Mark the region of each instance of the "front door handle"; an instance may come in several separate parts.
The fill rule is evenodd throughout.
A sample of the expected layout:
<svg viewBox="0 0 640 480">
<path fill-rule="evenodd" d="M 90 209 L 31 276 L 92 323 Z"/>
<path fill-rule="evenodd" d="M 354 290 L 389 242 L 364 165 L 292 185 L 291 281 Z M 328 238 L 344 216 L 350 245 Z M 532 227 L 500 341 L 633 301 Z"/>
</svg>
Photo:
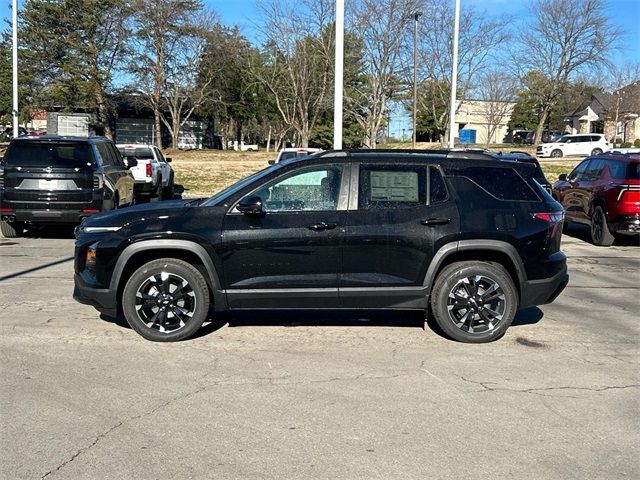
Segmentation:
<svg viewBox="0 0 640 480">
<path fill-rule="evenodd" d="M 450 219 L 448 218 L 430 218 L 419 222 L 423 225 L 428 226 L 432 226 L 445 225 L 450 223 Z"/>
<path fill-rule="evenodd" d="M 316 224 L 310 225 L 307 228 L 314 231 L 319 231 L 330 230 L 335 229 L 337 225 L 334 223 L 332 223 L 321 222 Z"/>
</svg>

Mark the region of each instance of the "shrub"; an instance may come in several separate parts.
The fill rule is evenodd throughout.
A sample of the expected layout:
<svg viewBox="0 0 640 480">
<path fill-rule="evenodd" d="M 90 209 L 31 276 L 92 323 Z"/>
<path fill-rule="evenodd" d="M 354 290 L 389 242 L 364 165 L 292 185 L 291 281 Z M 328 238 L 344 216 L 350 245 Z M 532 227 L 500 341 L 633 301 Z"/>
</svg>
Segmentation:
<svg viewBox="0 0 640 480">
<path fill-rule="evenodd" d="M 638 138 L 636 139 L 635 140 L 633 144 L 635 146 L 633 147 L 640 148 L 640 138 Z"/>
<path fill-rule="evenodd" d="M 629 148 L 633 145 L 629 142 L 624 142 L 621 144 L 621 148 Z"/>
</svg>

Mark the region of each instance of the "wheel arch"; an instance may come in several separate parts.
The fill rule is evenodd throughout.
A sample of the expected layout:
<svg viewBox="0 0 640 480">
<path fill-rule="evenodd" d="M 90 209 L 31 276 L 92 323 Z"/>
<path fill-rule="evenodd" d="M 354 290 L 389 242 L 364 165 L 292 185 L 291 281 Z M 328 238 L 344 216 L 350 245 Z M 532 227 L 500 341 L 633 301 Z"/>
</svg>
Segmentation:
<svg viewBox="0 0 640 480">
<path fill-rule="evenodd" d="M 524 266 L 514 246 L 506 242 L 497 240 L 464 240 L 456 242 L 451 242 L 441 247 L 436 253 L 426 273 L 424 284 L 429 295 L 438 274 L 446 267 L 455 262 L 472 260 L 498 263 L 504 266 L 514 282 L 520 297 L 522 293 L 522 287 L 527 278 Z"/>
<path fill-rule="evenodd" d="M 227 309 L 226 297 L 221 289 L 220 277 L 211 258 L 205 249 L 198 243 L 186 240 L 159 239 L 161 240 L 146 240 L 134 243 L 125 248 L 119 257 L 111 277 L 110 288 L 117 292 L 116 297 L 119 311 L 120 310 L 122 294 L 126 281 L 135 270 L 146 263 L 159 258 L 174 258 L 186 261 L 198 268 L 203 275 L 210 291 L 210 295 L 217 310 L 223 310 Z"/>
</svg>

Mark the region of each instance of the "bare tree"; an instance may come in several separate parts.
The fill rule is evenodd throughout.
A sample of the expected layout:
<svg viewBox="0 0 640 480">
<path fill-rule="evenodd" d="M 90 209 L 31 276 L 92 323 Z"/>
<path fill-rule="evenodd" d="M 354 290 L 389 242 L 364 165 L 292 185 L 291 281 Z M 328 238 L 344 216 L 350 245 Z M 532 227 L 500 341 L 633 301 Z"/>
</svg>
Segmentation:
<svg viewBox="0 0 640 480">
<path fill-rule="evenodd" d="M 417 9 L 418 4 L 417 0 L 353 0 L 350 5 L 350 29 L 358 36 L 362 43 L 362 70 L 359 83 L 346 92 L 345 101 L 347 108 L 364 133 L 363 146 L 375 149 L 377 135 L 386 120 L 389 100 L 406 86 L 404 79 L 408 73 L 406 65 L 403 65 L 402 56 L 407 45 L 407 27 Z"/>
<path fill-rule="evenodd" d="M 330 27 L 333 21 L 333 2 L 326 0 L 317 1 L 305 0 L 294 2 L 290 0 L 273 0 L 260 4 L 264 20 L 261 30 L 265 42 L 261 58 L 255 58 L 251 65 L 251 72 L 273 97 L 277 109 L 285 125 L 297 135 L 301 146 L 308 146 L 311 132 L 324 108 L 328 105 L 333 69 L 332 57 L 333 53 L 334 37 L 333 31 Z"/>
<path fill-rule="evenodd" d="M 420 69 L 419 76 L 430 89 L 430 95 L 419 95 L 418 109 L 432 117 L 436 128 L 442 133 L 441 142 L 446 138 L 450 114 L 448 107 L 442 110 L 441 105 L 450 105 L 451 76 L 452 66 L 453 2 L 442 2 L 438 0 L 421 0 L 421 10 L 426 13 L 420 19 L 419 49 L 420 53 Z M 462 10 L 460 21 L 457 97 L 464 99 L 472 89 L 476 78 L 484 70 L 489 68 L 499 53 L 499 48 L 505 47 L 509 38 L 507 29 L 508 19 L 504 18 L 490 19 L 480 11 L 469 7 Z"/>
<path fill-rule="evenodd" d="M 202 3 L 198 0 L 134 0 L 134 10 L 135 33 L 133 41 L 135 53 L 131 62 L 130 69 L 136 80 L 135 90 L 141 93 L 145 103 L 151 108 L 154 114 L 154 128 L 156 145 L 161 148 L 161 125 L 163 121 L 163 109 L 167 88 L 174 97 L 173 111 L 184 107 L 180 100 L 174 100 L 183 97 L 181 90 L 177 90 L 175 80 L 183 63 L 192 55 L 184 51 L 192 47 L 186 39 L 194 36 L 197 29 L 193 22 L 202 13 Z M 165 117 L 164 122 L 169 128 L 175 140 L 171 124 Z"/>
<path fill-rule="evenodd" d="M 513 109 L 516 96 L 517 83 L 517 79 L 507 73 L 500 71 L 489 71 L 482 74 L 479 78 L 479 84 L 477 88 L 479 94 L 479 98 L 484 101 L 484 106 L 483 115 L 487 125 L 487 138 L 485 139 L 487 144 L 495 143 L 497 140 L 495 136 L 499 126 L 505 123 L 505 119 L 508 119 Z"/>
<path fill-rule="evenodd" d="M 547 80 L 537 93 L 540 116 L 536 133 L 536 143 L 539 143 L 543 129 L 553 105 L 560 96 L 571 77 L 589 68 L 604 68 L 608 63 L 605 55 L 615 48 L 622 35 L 622 31 L 612 24 L 605 12 L 605 4 L 603 0 L 533 0 L 531 8 L 533 19 L 523 29 L 528 34 L 519 36 L 521 47 L 516 50 L 527 54 L 514 57 L 514 64 L 520 68 L 521 75 L 536 70 Z"/>
</svg>

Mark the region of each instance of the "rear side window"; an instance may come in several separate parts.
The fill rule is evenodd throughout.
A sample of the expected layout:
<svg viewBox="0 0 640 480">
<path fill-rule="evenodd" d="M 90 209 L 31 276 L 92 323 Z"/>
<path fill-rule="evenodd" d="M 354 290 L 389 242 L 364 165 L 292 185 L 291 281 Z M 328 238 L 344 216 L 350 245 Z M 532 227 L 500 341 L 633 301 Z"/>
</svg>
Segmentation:
<svg viewBox="0 0 640 480">
<path fill-rule="evenodd" d="M 447 191 L 443 177 L 439 170 L 435 167 L 429 167 L 429 203 L 431 204 L 441 202 L 447 199 Z"/>
<path fill-rule="evenodd" d="M 3 159 L 6 166 L 23 167 L 34 167 L 71 168 L 93 165 L 93 157 L 89 143 L 84 143 L 60 142 L 59 143 L 49 142 L 21 142 L 11 144 Z"/>
<path fill-rule="evenodd" d="M 463 176 L 468 178 L 491 195 L 499 200 L 512 201 L 540 201 L 539 197 L 520 175 L 513 168 L 469 167 L 459 171 L 458 175 Z"/>
<path fill-rule="evenodd" d="M 409 165 L 405 166 L 393 165 L 361 165 L 360 170 L 358 205 L 358 209 L 387 208 L 403 208 L 426 204 L 427 194 L 427 177 L 426 167 Z"/>
<path fill-rule="evenodd" d="M 105 143 L 97 143 L 96 145 L 97 149 L 102 161 L 103 165 L 108 166 L 115 166 L 117 165 L 111 155 Z"/>
<path fill-rule="evenodd" d="M 613 178 L 623 180 L 640 180 L 640 162 L 630 162 L 611 160 L 609 160 L 606 162 Z"/>
</svg>

